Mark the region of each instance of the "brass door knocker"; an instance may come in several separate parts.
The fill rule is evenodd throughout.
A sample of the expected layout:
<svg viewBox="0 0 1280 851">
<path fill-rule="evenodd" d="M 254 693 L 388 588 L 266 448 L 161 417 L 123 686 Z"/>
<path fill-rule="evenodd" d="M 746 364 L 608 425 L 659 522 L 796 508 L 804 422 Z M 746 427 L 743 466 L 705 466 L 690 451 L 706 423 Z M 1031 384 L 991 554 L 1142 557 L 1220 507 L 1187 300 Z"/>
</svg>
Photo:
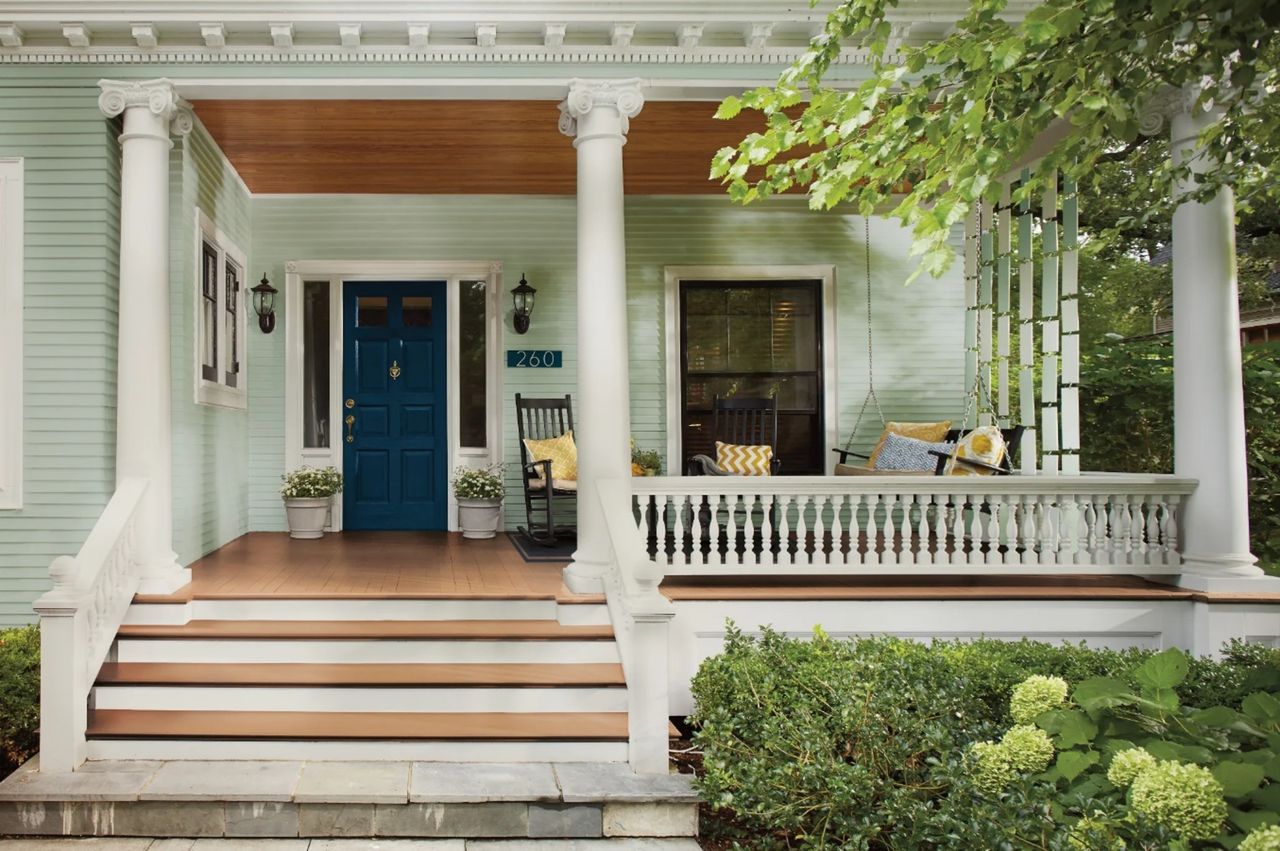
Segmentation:
<svg viewBox="0 0 1280 851">
<path fill-rule="evenodd" d="M 397 380 L 401 373 L 401 369 L 398 365 L 398 361 L 394 360 L 389 370 L 389 375 L 392 380 Z"/>
</svg>

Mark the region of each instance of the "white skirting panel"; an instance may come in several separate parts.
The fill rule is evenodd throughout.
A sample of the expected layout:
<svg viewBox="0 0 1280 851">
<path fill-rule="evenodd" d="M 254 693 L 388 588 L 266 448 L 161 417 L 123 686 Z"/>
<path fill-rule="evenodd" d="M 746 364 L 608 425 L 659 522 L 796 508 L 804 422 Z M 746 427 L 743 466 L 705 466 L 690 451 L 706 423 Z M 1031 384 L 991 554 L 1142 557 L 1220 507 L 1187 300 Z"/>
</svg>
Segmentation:
<svg viewBox="0 0 1280 851">
<path fill-rule="evenodd" d="M 807 638 L 817 624 L 833 637 L 892 635 L 920 640 L 990 638 L 1006 640 L 1030 639 L 1049 642 L 1085 642 L 1094 647 L 1159 649 L 1177 646 L 1203 655 L 1215 652 L 1232 636 L 1280 643 L 1280 607 L 1200 604 L 1182 600 L 953 600 L 865 601 L 762 600 L 756 601 L 678 601 L 670 635 L 671 714 L 684 715 L 693 709 L 689 685 L 702 660 L 721 651 L 727 618 L 749 633 L 765 624 L 790 635 Z"/>
<path fill-rule="evenodd" d="M 104 739 L 88 742 L 88 760 L 294 760 L 329 761 L 429 761 L 501 763 L 534 762 L 625 762 L 629 756 L 626 742 L 526 741 L 405 741 L 159 740 Z"/>
</svg>

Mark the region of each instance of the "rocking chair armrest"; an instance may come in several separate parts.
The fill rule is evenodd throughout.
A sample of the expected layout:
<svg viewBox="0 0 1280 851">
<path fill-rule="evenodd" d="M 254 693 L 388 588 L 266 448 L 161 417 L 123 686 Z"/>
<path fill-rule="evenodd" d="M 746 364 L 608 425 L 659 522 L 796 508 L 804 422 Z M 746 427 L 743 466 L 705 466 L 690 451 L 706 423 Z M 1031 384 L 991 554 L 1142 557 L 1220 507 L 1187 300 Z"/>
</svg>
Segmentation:
<svg viewBox="0 0 1280 851">
<path fill-rule="evenodd" d="M 838 455 L 840 464 L 847 464 L 850 457 L 868 460 L 870 459 L 870 455 L 839 448 L 833 448 L 832 452 Z"/>
<path fill-rule="evenodd" d="M 524 471 L 527 478 L 532 477 L 541 479 L 547 481 L 551 481 L 551 470 L 552 464 L 551 460 L 547 459 L 546 460 L 532 461 L 524 465 Z"/>
<path fill-rule="evenodd" d="M 688 475 L 729 476 L 735 475 L 720 469 L 713 459 L 705 455 L 695 455 L 690 458 L 687 467 Z"/>
</svg>

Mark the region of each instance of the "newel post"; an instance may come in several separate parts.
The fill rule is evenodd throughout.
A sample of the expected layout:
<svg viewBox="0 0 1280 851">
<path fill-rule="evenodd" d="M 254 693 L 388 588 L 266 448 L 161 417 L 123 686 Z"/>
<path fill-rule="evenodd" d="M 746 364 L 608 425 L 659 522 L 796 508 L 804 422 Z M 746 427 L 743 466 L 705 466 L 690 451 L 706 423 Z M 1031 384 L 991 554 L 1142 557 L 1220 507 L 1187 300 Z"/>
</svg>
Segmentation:
<svg viewBox="0 0 1280 851">
<path fill-rule="evenodd" d="M 644 103 L 639 80 L 616 81 L 574 80 L 560 110 L 559 130 L 572 138 L 577 154 L 577 263 L 578 427 L 575 437 L 578 451 L 578 492 L 595 493 L 599 481 L 612 477 L 630 483 L 630 410 L 624 216 L 623 151 L 630 119 L 639 113 Z M 578 548 L 563 578 L 574 592 L 599 592 L 612 558 L 603 507 L 598 499 L 578 500 Z"/>
<path fill-rule="evenodd" d="M 87 692 L 84 674 L 87 639 L 84 606 L 84 591 L 78 585 L 78 564 L 73 557 L 65 556 L 55 559 L 50 568 L 55 587 L 38 599 L 33 606 L 40 617 L 41 684 L 40 689 L 40 767 L 41 773 L 64 773 L 73 771 L 84 761 L 86 753 Z"/>
<path fill-rule="evenodd" d="M 120 234 L 116 476 L 118 484 L 130 476 L 145 479 L 149 485 L 137 510 L 134 555 L 144 592 L 169 593 L 190 582 L 190 571 L 180 566 L 172 545 L 172 485 L 169 272 L 169 152 L 172 147 L 171 134 L 186 135 L 193 128 L 194 116 L 168 79 L 142 81 L 100 81 L 99 107 L 107 117 L 123 116 L 121 150 Z"/>
<path fill-rule="evenodd" d="M 655 562 L 647 560 L 631 561 L 634 593 L 628 597 L 625 608 L 630 612 L 633 626 L 628 676 L 629 726 L 629 758 L 633 771 L 638 774 L 666 774 L 669 769 L 669 722 L 670 714 L 669 631 L 676 609 L 658 590 L 664 573 Z"/>
</svg>

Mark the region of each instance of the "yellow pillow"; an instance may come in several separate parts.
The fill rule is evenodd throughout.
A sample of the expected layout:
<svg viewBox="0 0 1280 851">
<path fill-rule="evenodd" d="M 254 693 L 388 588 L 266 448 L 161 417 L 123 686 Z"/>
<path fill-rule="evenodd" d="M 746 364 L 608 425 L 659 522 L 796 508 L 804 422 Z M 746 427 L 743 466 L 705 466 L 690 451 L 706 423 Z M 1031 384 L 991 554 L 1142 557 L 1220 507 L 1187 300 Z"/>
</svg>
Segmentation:
<svg viewBox="0 0 1280 851">
<path fill-rule="evenodd" d="M 558 437 L 542 440 L 523 439 L 530 462 L 551 461 L 551 473 L 553 481 L 576 481 L 578 472 L 577 453 L 572 431 L 568 431 Z"/>
<path fill-rule="evenodd" d="M 875 467 L 878 456 L 887 436 L 891 433 L 930 443 L 934 443 L 942 441 L 951 427 L 951 420 L 931 423 L 925 422 L 887 422 L 877 443 L 870 455 L 867 466 L 871 468 Z"/>
<path fill-rule="evenodd" d="M 771 464 L 773 457 L 773 448 L 768 445 L 736 445 L 716 441 L 716 463 L 721 470 L 730 473 L 748 476 L 771 476 Z"/>
<path fill-rule="evenodd" d="M 1005 456 L 1006 444 L 997 426 L 982 426 L 972 430 L 963 436 L 958 442 L 952 458 L 948 463 L 945 472 L 949 475 L 967 476 L 992 475 L 991 471 L 956 463 L 955 458 L 966 458 L 992 465 L 999 465 Z"/>
</svg>

